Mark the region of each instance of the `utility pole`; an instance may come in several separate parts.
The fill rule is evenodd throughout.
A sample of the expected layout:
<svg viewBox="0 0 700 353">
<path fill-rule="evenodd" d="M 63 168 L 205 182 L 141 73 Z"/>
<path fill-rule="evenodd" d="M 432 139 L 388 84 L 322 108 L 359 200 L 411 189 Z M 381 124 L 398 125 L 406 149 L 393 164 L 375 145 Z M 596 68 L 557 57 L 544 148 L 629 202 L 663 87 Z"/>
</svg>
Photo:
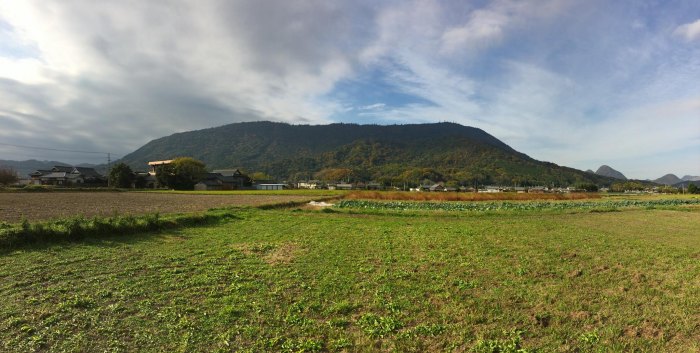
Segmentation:
<svg viewBox="0 0 700 353">
<path fill-rule="evenodd" d="M 111 153 L 108 152 L 107 155 L 107 160 L 108 164 L 107 169 L 107 185 L 108 187 L 112 186 L 110 184 L 109 176 L 111 169 Z"/>
</svg>

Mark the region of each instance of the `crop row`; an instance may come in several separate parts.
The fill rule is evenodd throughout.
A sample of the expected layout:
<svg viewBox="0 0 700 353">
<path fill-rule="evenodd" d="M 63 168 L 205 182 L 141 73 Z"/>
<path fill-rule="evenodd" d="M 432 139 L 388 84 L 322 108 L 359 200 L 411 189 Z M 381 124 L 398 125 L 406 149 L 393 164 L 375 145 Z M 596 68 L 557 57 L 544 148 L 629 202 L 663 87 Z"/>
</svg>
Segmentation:
<svg viewBox="0 0 700 353">
<path fill-rule="evenodd" d="M 342 208 L 354 208 L 380 210 L 430 210 L 453 211 L 471 211 L 530 210 L 539 210 L 552 209 L 556 210 L 575 209 L 609 209 L 630 207 L 678 206 L 683 205 L 700 204 L 700 199 L 664 199 L 660 200 L 628 200 L 610 201 L 556 202 L 406 202 L 398 201 L 384 202 L 361 200 L 343 200 L 336 204 L 335 207 Z"/>
</svg>

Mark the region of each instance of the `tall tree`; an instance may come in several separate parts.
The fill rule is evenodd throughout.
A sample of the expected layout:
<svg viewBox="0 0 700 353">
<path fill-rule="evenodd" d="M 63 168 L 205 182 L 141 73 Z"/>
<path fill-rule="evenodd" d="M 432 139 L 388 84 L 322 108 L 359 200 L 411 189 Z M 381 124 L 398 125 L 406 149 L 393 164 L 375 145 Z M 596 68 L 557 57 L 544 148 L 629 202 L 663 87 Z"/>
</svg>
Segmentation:
<svg viewBox="0 0 700 353">
<path fill-rule="evenodd" d="M 131 187 L 135 177 L 133 171 L 129 166 L 124 163 L 118 163 L 110 170 L 109 175 L 109 185 L 113 187 L 120 188 L 129 188 Z"/>
<path fill-rule="evenodd" d="M 166 187 L 178 190 L 189 190 L 193 189 L 195 184 L 201 180 L 202 176 L 206 173 L 205 164 L 200 161 L 190 157 L 180 157 L 175 159 L 169 164 L 161 166 L 157 169 L 156 176 L 159 184 L 166 186 Z"/>
</svg>

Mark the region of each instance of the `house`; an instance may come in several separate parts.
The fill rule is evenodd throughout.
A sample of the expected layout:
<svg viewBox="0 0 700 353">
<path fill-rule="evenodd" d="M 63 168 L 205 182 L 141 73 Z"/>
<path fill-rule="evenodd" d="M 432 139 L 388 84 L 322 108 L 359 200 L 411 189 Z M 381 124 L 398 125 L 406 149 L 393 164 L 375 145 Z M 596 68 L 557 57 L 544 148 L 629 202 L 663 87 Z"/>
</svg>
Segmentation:
<svg viewBox="0 0 700 353">
<path fill-rule="evenodd" d="M 503 191 L 503 188 L 496 186 L 486 186 L 485 189 L 479 190 L 479 192 L 492 193 L 498 193 Z"/>
<path fill-rule="evenodd" d="M 439 184 L 434 184 L 428 187 L 428 190 L 432 192 L 434 192 L 445 191 L 446 189 L 443 185 L 438 183 Z"/>
<path fill-rule="evenodd" d="M 251 179 L 237 169 L 233 169 L 231 170 L 216 170 L 210 173 L 206 173 L 198 183 L 194 185 L 195 190 L 230 190 L 253 189 Z"/>
<path fill-rule="evenodd" d="M 368 190 L 382 190 L 383 188 L 381 184 L 377 182 L 370 182 L 366 184 L 365 188 Z"/>
<path fill-rule="evenodd" d="M 335 189 L 338 190 L 352 190 L 353 188 L 353 184 L 347 183 L 339 183 L 335 185 Z"/>
<path fill-rule="evenodd" d="M 50 170 L 38 170 L 29 174 L 31 180 L 31 184 L 40 185 L 71 186 L 80 186 L 95 187 L 107 185 L 107 179 L 96 171 L 94 168 L 65 166 L 55 166 Z"/>
<path fill-rule="evenodd" d="M 132 187 L 141 189 L 144 188 L 148 189 L 152 189 L 156 188 L 158 184 L 157 179 L 155 175 L 149 172 L 139 171 L 134 172 L 135 179 Z"/>
<path fill-rule="evenodd" d="M 224 186 L 224 190 L 237 189 L 252 189 L 252 181 L 247 175 L 243 173 L 238 169 L 221 169 L 219 170 L 215 170 L 211 173 L 222 175 L 221 180 Z"/>
<path fill-rule="evenodd" d="M 172 160 L 163 160 L 159 161 L 152 161 L 148 162 L 149 168 L 149 174 L 154 175 L 156 175 L 157 171 L 157 168 L 161 166 L 170 164 L 174 161 Z"/>
</svg>

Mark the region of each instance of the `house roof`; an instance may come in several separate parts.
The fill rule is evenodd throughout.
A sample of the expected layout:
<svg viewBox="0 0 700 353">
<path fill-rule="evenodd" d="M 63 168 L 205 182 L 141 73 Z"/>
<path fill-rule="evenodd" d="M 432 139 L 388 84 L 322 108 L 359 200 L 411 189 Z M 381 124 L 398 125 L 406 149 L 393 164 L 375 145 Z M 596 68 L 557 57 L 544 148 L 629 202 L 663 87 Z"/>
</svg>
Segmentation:
<svg viewBox="0 0 700 353">
<path fill-rule="evenodd" d="M 172 163 L 173 160 L 161 160 L 159 161 L 149 161 L 148 164 L 150 166 L 164 165 Z"/>
<path fill-rule="evenodd" d="M 54 172 L 64 172 L 69 173 L 73 171 L 74 167 L 70 166 L 54 166 L 52 170 Z"/>
<path fill-rule="evenodd" d="M 240 170 L 236 168 L 237 169 L 226 169 L 214 170 L 213 173 L 218 173 L 224 176 L 246 176 Z"/>
<path fill-rule="evenodd" d="M 102 177 L 94 168 L 84 167 L 74 167 L 73 173 L 77 173 L 76 172 L 80 174 L 84 177 Z"/>
</svg>

